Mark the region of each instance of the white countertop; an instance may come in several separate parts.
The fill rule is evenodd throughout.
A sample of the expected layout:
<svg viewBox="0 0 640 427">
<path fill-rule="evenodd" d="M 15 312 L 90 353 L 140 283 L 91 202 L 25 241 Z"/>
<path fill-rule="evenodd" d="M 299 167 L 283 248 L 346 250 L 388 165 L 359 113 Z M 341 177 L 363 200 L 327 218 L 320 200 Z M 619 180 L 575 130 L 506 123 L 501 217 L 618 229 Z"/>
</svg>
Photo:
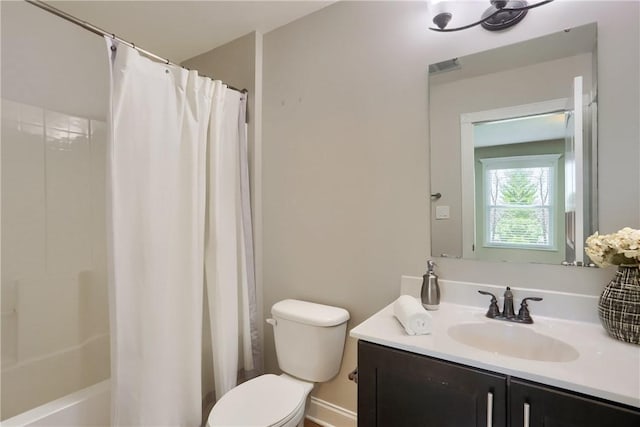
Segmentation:
<svg viewBox="0 0 640 427">
<path fill-rule="evenodd" d="M 570 362 L 546 362 L 520 359 L 482 350 L 460 343 L 449 336 L 447 330 L 450 326 L 467 322 L 507 322 L 485 318 L 486 308 L 441 302 L 439 311 L 430 311 L 433 317 L 433 329 L 431 334 L 418 336 L 408 336 L 393 315 L 392 303 L 350 331 L 350 336 L 374 343 L 517 377 L 590 395 L 640 408 L 640 346 L 626 343 L 610 338 L 599 324 L 595 323 L 558 319 L 533 315 L 535 323 L 531 325 L 512 324 L 521 328 L 532 328 L 535 332 L 553 337 L 573 346 L 579 353 L 579 358 Z"/>
</svg>

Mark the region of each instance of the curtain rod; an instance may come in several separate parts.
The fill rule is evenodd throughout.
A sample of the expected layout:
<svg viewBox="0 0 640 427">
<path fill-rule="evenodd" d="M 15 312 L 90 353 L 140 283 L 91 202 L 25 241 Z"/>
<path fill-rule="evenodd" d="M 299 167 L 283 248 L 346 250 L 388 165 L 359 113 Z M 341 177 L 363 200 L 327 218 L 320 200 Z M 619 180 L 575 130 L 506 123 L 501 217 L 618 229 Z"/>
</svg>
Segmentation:
<svg viewBox="0 0 640 427">
<path fill-rule="evenodd" d="M 141 53 L 149 57 L 160 61 L 166 64 L 180 67 L 187 69 L 187 68 L 139 47 L 134 44 L 119 37 L 112 33 L 107 32 L 85 21 L 79 19 L 72 15 L 54 7 L 40 0 L 23 0 L 26 2 L 48 12 L 75 24 L 97 35 L 109 37 L 136 50 Z M 227 84 L 227 88 L 243 93 L 248 93 L 247 89 L 239 89 Z M 202 76 L 212 79 L 207 76 Z"/>
</svg>

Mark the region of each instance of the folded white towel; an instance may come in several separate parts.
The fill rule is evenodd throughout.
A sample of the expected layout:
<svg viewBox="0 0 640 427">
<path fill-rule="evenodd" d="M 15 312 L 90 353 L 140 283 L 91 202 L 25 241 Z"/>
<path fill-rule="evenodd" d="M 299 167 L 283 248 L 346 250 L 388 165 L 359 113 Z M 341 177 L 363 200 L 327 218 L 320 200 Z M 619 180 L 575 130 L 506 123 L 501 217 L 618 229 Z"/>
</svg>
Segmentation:
<svg viewBox="0 0 640 427">
<path fill-rule="evenodd" d="M 427 312 L 419 301 L 415 298 L 408 295 L 402 295 L 394 302 L 393 309 L 394 315 L 402 325 L 408 335 L 421 335 L 431 333 L 432 318 L 431 314 Z"/>
</svg>

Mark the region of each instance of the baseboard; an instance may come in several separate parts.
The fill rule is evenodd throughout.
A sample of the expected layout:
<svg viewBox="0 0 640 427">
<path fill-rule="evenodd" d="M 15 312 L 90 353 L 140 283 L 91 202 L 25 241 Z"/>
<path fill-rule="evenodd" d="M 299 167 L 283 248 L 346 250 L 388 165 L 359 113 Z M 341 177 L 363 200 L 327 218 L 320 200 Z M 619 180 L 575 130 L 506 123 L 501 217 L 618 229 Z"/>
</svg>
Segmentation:
<svg viewBox="0 0 640 427">
<path fill-rule="evenodd" d="M 355 427 L 357 424 L 357 414 L 354 412 L 312 396 L 310 399 L 308 410 L 306 416 L 309 420 L 324 427 Z"/>
</svg>

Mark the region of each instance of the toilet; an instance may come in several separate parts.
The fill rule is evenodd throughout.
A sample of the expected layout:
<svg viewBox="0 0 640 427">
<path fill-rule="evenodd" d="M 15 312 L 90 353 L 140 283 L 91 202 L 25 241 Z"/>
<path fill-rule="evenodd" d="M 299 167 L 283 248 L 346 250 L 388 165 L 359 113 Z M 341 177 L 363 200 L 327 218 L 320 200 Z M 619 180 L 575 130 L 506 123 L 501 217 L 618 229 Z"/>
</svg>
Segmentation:
<svg viewBox="0 0 640 427">
<path fill-rule="evenodd" d="M 350 315 L 345 309 L 292 299 L 286 299 L 273 305 L 271 311 L 272 318 L 266 320 L 273 326 L 276 352 L 279 367 L 284 373 L 280 375 L 265 374 L 245 382 L 226 393 L 215 405 L 209 414 L 207 422 L 207 427 L 289 427 L 302 426 L 303 422 L 307 398 L 315 383 L 328 381 L 338 374 L 343 354 L 346 332 L 346 324 Z"/>
</svg>

